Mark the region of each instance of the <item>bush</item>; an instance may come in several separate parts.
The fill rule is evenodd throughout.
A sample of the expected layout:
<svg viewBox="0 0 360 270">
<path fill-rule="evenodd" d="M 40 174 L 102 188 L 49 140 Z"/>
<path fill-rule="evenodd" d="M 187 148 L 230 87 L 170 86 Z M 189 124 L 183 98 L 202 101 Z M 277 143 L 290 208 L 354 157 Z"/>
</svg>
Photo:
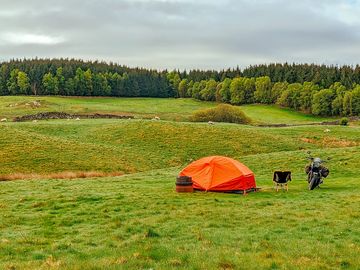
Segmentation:
<svg viewBox="0 0 360 270">
<path fill-rule="evenodd" d="M 340 125 L 345 126 L 347 126 L 349 121 L 349 119 L 345 117 L 340 120 Z"/>
<path fill-rule="evenodd" d="M 250 123 L 250 119 L 245 115 L 239 107 L 234 106 L 226 104 L 221 104 L 217 106 L 218 107 L 202 110 L 201 110 L 194 112 L 192 116 L 190 117 L 190 121 L 197 122 L 206 122 L 210 121 L 217 122 L 225 122 L 230 123 L 245 124 Z"/>
</svg>

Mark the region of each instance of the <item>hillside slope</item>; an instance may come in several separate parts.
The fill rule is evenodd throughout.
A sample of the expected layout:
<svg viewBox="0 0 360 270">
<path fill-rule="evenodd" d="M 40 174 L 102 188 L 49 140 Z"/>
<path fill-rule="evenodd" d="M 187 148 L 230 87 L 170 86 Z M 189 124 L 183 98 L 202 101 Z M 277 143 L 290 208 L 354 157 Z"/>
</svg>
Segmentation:
<svg viewBox="0 0 360 270">
<path fill-rule="evenodd" d="M 250 155 L 303 150 L 299 155 L 300 160 L 305 154 L 305 149 L 315 149 L 353 147 L 360 145 L 360 127 L 343 127 L 337 126 L 329 127 L 332 132 L 324 133 L 325 126 L 310 127 L 274 128 L 262 128 L 229 124 L 218 124 L 211 126 L 207 124 L 166 122 L 162 121 L 134 120 L 64 120 L 17 123 L 1 123 L 0 144 L 0 174 L 21 173 L 35 173 L 40 174 L 67 171 L 98 171 L 107 172 L 122 171 L 126 173 L 130 173 L 184 165 L 191 160 L 210 155 L 222 155 L 238 158 Z"/>
</svg>

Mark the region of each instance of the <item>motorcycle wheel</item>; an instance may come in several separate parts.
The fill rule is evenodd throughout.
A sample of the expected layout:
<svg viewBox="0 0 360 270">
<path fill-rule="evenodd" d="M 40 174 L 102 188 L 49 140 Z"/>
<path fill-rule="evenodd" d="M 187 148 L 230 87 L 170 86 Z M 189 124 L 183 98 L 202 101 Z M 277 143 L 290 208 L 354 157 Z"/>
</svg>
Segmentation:
<svg viewBox="0 0 360 270">
<path fill-rule="evenodd" d="M 309 184 L 309 190 L 312 190 L 316 188 L 319 184 L 319 177 L 317 177 L 316 175 L 312 177 L 311 180 Z"/>
</svg>

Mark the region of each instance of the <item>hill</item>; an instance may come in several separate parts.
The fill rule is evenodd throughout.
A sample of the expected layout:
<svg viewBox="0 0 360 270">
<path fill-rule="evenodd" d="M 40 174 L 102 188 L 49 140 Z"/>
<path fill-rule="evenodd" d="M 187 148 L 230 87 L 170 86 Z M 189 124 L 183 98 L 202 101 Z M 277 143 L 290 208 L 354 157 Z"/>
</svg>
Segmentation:
<svg viewBox="0 0 360 270">
<path fill-rule="evenodd" d="M 277 152 L 295 151 L 309 149 L 319 149 L 360 145 L 359 129 L 355 127 L 348 127 L 332 126 L 330 134 L 324 132 L 327 126 L 286 128 L 263 128 L 226 124 L 218 124 L 211 126 L 204 124 L 179 123 L 162 121 L 158 122 L 146 120 L 100 120 L 64 120 L 17 123 L 2 123 L 1 142 L 0 152 L 2 156 L 0 167 L 1 174 L 18 173 L 51 173 L 65 171 L 101 171 L 105 172 L 118 171 L 129 173 L 182 165 L 188 162 L 204 156 L 217 154 L 241 158 L 245 156 Z"/>
</svg>

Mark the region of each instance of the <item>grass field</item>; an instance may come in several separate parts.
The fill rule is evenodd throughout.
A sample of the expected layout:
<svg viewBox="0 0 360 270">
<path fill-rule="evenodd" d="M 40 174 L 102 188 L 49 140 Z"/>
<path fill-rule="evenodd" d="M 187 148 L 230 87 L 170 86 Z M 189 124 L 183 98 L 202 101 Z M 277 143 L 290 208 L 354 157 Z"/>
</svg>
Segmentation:
<svg viewBox="0 0 360 270">
<path fill-rule="evenodd" d="M 173 120 L 185 120 L 191 115 L 193 111 L 200 109 L 208 108 L 217 105 L 209 102 L 203 102 L 191 99 L 175 99 L 153 98 L 113 98 L 101 97 L 97 98 L 63 97 L 51 97 L 45 96 L 41 97 L 19 96 L 0 97 L 0 117 L 5 118 L 13 118 L 16 116 L 22 116 L 28 114 L 33 114 L 39 112 L 55 111 L 60 112 L 77 113 L 81 114 L 96 113 L 125 114 L 132 114 L 139 118 L 149 118 L 160 115 L 162 119 Z M 42 106 L 33 108 L 25 103 L 31 104 L 34 101 L 39 101 Z"/>
<path fill-rule="evenodd" d="M 10 181 L 0 182 L 0 269 L 360 269 L 360 170 L 358 164 L 360 157 L 360 126 L 356 124 L 350 127 L 332 126 L 309 126 L 278 128 L 264 128 L 231 124 L 208 124 L 171 121 L 89 119 L 77 121 L 58 120 L 20 123 L 12 122 L 0 123 L 0 175 L 16 173 L 31 174 L 59 173 L 67 171 L 125 172 L 125 176 L 65 180 L 55 179 Z M 246 196 L 217 193 L 176 194 L 174 184 L 176 174 L 190 161 L 207 155 L 226 155 L 240 160 L 254 171 L 260 191 Z M 322 157 L 332 157 L 328 164 L 332 172 L 322 187 L 311 192 L 307 190 L 304 171 L 307 149 Z M 258 122 L 273 123 L 314 122 L 324 120 L 312 117 L 307 120 L 293 112 L 265 106 L 245 106 L 244 111 Z M 79 99 L 80 107 L 92 102 L 97 103 L 96 112 L 111 109 L 113 114 L 127 111 L 118 104 L 133 102 L 133 111 L 140 117 L 154 113 L 154 107 L 159 101 L 150 99 L 116 99 L 117 105 L 100 105 L 92 99 Z M 186 120 L 186 116 L 201 106 L 214 106 L 187 100 L 160 100 L 159 105 L 162 115 L 169 115 L 169 120 Z M 293 178 L 288 192 L 274 192 L 272 184 L 272 174 L 275 169 L 292 170 Z M 0 98 L 0 116 L 16 116 L 20 111 L 4 106 L 18 97 Z M 54 98 L 68 112 L 73 112 L 73 101 Z M 184 115 L 174 110 L 183 108 L 181 102 L 186 103 Z M 262 107 L 269 112 L 265 116 L 258 110 Z M 24 109 L 20 114 L 29 113 Z"/>
<path fill-rule="evenodd" d="M 314 122 L 312 123 L 327 121 L 333 121 L 335 118 L 323 117 L 319 117 L 308 114 L 300 113 L 302 112 L 297 112 L 287 108 L 281 108 L 275 105 L 244 105 L 240 107 L 244 112 L 248 116 L 258 123 L 275 124 L 304 124 Z"/>
<path fill-rule="evenodd" d="M 260 192 L 246 196 L 216 193 L 175 194 L 174 179 L 178 169 L 166 169 L 123 177 L 85 180 L 58 180 L 18 181 L 2 183 L 0 194 L 2 199 L 1 210 L 0 268 L 33 269 L 126 269 L 359 269 L 360 240 L 359 179 L 335 176 L 327 180 L 323 189 L 307 192 L 304 176 L 295 178 L 288 193 L 277 193 L 271 190 L 270 175 L 258 174 L 258 185 L 264 189 Z"/>
<path fill-rule="evenodd" d="M 53 111 L 84 114 L 95 113 L 128 114 L 132 114 L 139 118 L 149 118 L 158 116 L 165 120 L 186 121 L 191 114 L 197 110 L 204 109 L 216 106 L 217 104 L 213 102 L 204 102 L 192 99 L 174 99 L 152 98 L 112 98 L 102 97 L 96 98 L 64 97 L 40 96 L 42 97 L 24 96 L 4 96 L 0 98 L 0 117 L 12 119 L 17 116 L 22 116 L 28 114 L 33 114 L 39 112 L 44 112 Z M 274 105 L 244 105 L 240 108 L 256 123 L 279 124 L 300 124 L 333 120 L 333 118 L 321 118 L 287 109 L 280 108 Z M 39 101 L 42 106 L 33 108 L 26 105 L 34 101 Z"/>
<path fill-rule="evenodd" d="M 215 125 L 169 122 L 164 121 L 156 122 L 144 120 L 100 120 L 93 120 L 69 121 L 63 120 L 15 123 L 11 122 L 0 124 L 2 130 L 0 144 L 0 174 L 19 173 L 51 173 L 65 171 L 88 171 L 92 170 L 105 172 L 118 171 L 130 173 L 183 165 L 191 161 L 207 155 L 222 155 L 240 158 L 245 156 L 278 152 L 294 151 L 306 149 L 329 148 L 360 145 L 359 127 L 347 127 L 333 126 L 330 133 L 324 133 L 325 126 L 314 127 L 278 128 L 263 128 L 226 124 L 219 124 Z"/>
</svg>

